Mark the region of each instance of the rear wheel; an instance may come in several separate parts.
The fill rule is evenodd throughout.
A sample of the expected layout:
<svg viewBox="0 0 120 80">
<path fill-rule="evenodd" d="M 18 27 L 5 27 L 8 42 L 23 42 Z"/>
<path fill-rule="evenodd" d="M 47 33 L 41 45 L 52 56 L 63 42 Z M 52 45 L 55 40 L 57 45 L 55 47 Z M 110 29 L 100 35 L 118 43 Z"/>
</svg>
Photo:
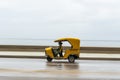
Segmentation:
<svg viewBox="0 0 120 80">
<path fill-rule="evenodd" d="M 47 59 L 48 62 L 51 62 L 52 60 L 53 59 L 48 56 Z"/>
<path fill-rule="evenodd" d="M 68 60 L 70 63 L 74 63 L 75 61 L 75 57 L 72 55 L 71 54 L 68 58 Z"/>
</svg>

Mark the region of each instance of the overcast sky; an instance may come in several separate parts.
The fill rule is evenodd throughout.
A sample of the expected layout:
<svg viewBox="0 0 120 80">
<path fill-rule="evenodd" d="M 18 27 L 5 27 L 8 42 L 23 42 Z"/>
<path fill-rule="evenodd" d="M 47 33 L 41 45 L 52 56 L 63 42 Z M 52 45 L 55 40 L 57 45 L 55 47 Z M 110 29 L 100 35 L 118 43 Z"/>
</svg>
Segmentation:
<svg viewBox="0 0 120 80">
<path fill-rule="evenodd" d="M 55 39 L 61 37 L 76 37 L 80 38 L 84 40 L 120 40 L 120 0 L 0 0 L 0 38 L 17 38 L 24 39 L 22 38 L 31 39 Z"/>
</svg>

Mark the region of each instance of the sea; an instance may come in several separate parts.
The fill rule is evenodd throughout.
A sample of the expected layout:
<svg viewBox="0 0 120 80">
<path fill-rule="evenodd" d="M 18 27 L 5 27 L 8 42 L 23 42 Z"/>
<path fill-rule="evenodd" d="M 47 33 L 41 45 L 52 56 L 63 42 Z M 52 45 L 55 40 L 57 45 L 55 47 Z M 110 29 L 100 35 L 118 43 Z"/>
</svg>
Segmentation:
<svg viewBox="0 0 120 80">
<path fill-rule="evenodd" d="M 56 46 L 59 44 L 55 42 L 54 43 L 54 39 L 0 39 L 0 45 L 18 45 L 33 46 Z M 120 47 L 120 40 L 81 40 L 80 42 L 80 46 L 87 47 Z M 71 45 L 70 44 L 66 42 L 64 43 L 62 44 L 66 46 L 67 46 Z"/>
</svg>

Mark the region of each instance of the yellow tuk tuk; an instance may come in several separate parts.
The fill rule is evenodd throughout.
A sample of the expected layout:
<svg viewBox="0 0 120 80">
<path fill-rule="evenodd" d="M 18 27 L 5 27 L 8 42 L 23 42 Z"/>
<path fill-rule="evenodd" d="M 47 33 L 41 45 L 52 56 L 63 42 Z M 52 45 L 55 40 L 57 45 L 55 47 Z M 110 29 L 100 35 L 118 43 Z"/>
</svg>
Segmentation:
<svg viewBox="0 0 120 80">
<path fill-rule="evenodd" d="M 51 62 L 53 58 L 54 59 L 69 59 L 67 60 L 71 63 L 74 63 L 75 59 L 78 59 L 79 58 L 80 50 L 80 39 L 76 38 L 61 38 L 56 40 L 53 42 L 58 42 L 59 43 L 59 47 L 56 49 L 55 49 L 51 47 L 45 48 L 45 52 L 47 59 L 48 62 Z M 69 42 L 71 46 L 69 49 L 63 50 L 62 51 L 62 42 L 66 42 L 65 41 Z M 57 55 L 60 54 L 60 56 Z M 59 49 L 60 47 L 61 49 Z"/>
</svg>

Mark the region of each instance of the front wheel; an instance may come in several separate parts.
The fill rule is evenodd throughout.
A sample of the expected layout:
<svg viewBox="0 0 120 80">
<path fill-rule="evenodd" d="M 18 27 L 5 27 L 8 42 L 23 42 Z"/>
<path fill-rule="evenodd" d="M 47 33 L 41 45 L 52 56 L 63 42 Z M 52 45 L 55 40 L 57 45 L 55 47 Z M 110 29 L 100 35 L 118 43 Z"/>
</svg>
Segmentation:
<svg viewBox="0 0 120 80">
<path fill-rule="evenodd" d="M 68 60 L 70 63 L 74 63 L 75 61 L 75 57 L 72 55 L 71 54 L 68 58 Z"/>
<path fill-rule="evenodd" d="M 53 59 L 48 56 L 47 59 L 48 62 L 51 62 L 52 60 Z"/>
</svg>

